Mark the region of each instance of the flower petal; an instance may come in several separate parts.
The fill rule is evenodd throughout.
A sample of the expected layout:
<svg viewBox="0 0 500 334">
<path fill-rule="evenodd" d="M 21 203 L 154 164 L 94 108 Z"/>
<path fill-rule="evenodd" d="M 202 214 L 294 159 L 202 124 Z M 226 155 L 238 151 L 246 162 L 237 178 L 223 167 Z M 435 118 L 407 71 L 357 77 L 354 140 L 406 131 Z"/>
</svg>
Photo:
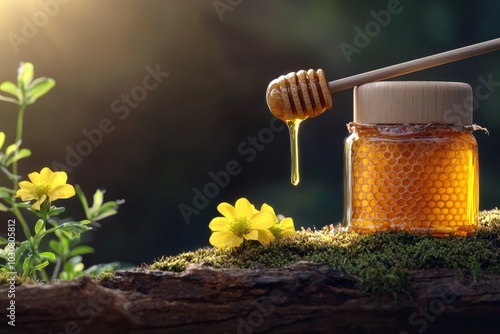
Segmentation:
<svg viewBox="0 0 500 334">
<path fill-rule="evenodd" d="M 226 239 L 233 233 L 229 232 L 224 232 L 213 232 L 209 240 L 210 244 L 218 248 L 224 248 L 226 245 Z"/>
<path fill-rule="evenodd" d="M 258 230 L 253 230 L 248 233 L 247 233 L 242 236 L 247 240 L 258 240 L 259 238 L 259 234 Z"/>
<path fill-rule="evenodd" d="M 49 183 L 50 189 L 53 189 L 61 185 L 62 185 L 66 184 L 67 180 L 67 174 L 64 172 L 56 172 L 50 175 Z"/>
<path fill-rule="evenodd" d="M 40 173 L 36 172 L 31 172 L 33 173 L 28 174 L 28 178 L 30 179 L 33 184 L 34 184 L 40 181 L 41 177 L 40 178 Z M 23 181 L 26 182 L 28 181 Z"/>
<path fill-rule="evenodd" d="M 24 201 L 31 200 L 36 198 L 32 193 L 31 191 L 24 189 L 18 189 L 16 193 L 16 197 L 20 197 L 22 201 Z"/>
<path fill-rule="evenodd" d="M 273 234 L 268 230 L 258 230 L 259 234 L 258 239 L 259 242 L 264 245 L 268 245 L 271 242 L 275 241 L 275 238 Z"/>
<path fill-rule="evenodd" d="M 243 218 L 250 219 L 254 214 L 254 208 L 252 204 L 245 198 L 241 198 L 236 201 L 235 207 L 236 215 L 237 218 Z"/>
<path fill-rule="evenodd" d="M 271 206 L 266 203 L 263 203 L 261 207 L 261 211 L 265 211 L 270 212 L 275 215 L 275 211 L 274 210 Z"/>
<path fill-rule="evenodd" d="M 233 234 L 233 236 L 227 239 L 226 240 L 226 247 L 230 249 L 233 248 L 237 247 L 241 245 L 243 241 L 243 237 L 239 237 Z"/>
<path fill-rule="evenodd" d="M 295 229 L 293 219 L 289 217 L 286 218 L 284 218 L 280 223 L 281 228 L 282 226 L 283 231 L 283 235 L 292 235 L 296 232 Z"/>
<path fill-rule="evenodd" d="M 275 216 L 271 213 L 266 211 L 261 211 L 253 216 L 250 220 L 249 222 L 251 227 L 251 229 L 266 229 L 270 227 L 274 224 L 275 220 Z"/>
<path fill-rule="evenodd" d="M 47 194 L 52 201 L 59 199 L 64 199 L 69 198 L 75 195 L 75 190 L 73 186 L 68 184 L 62 184 L 55 188 L 50 190 Z"/>
<path fill-rule="evenodd" d="M 235 235 L 234 233 L 226 231 L 222 231 L 218 232 L 213 232 L 209 240 L 210 244 L 217 248 L 224 248 L 228 247 L 231 248 L 239 246 L 242 242 L 243 240 L 242 238 Z"/>
<path fill-rule="evenodd" d="M 223 217 L 215 217 L 217 218 L 213 218 L 209 225 L 209 228 L 213 231 L 228 231 L 229 226 L 229 222 L 227 218 Z"/>
<path fill-rule="evenodd" d="M 19 182 L 19 187 L 22 189 L 28 190 L 32 190 L 33 188 L 33 184 L 31 182 L 27 181 L 23 181 Z"/>
<path fill-rule="evenodd" d="M 228 203 L 224 202 L 222 202 L 217 206 L 217 210 L 225 217 L 231 221 L 232 221 L 236 220 L 236 212 L 234 207 Z"/>
<path fill-rule="evenodd" d="M 42 195 L 40 199 L 39 199 L 32 205 L 33 209 L 38 210 L 40 210 L 40 205 L 45 201 L 46 197 L 46 195 Z"/>
<path fill-rule="evenodd" d="M 49 182 L 50 182 L 50 179 L 53 174 L 53 172 L 47 167 L 45 167 L 41 170 L 40 175 L 40 181 Z"/>
</svg>

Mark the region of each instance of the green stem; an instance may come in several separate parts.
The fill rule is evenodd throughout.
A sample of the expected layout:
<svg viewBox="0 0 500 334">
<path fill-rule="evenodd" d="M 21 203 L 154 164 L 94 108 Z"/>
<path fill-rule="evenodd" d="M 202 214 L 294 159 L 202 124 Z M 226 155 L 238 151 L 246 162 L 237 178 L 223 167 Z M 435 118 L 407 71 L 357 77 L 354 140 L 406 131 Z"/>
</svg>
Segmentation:
<svg viewBox="0 0 500 334">
<path fill-rule="evenodd" d="M 26 104 L 24 103 L 22 103 L 19 108 L 18 118 L 17 121 L 16 138 L 16 142 L 22 139 L 23 125 L 23 121 L 24 113 L 26 108 Z"/>
<path fill-rule="evenodd" d="M 26 239 L 29 239 L 31 236 L 30 230 L 28 225 L 25 220 L 18 208 L 15 206 L 14 205 L 13 212 L 14 214 L 20 223 L 22 227 L 24 233 L 26 237 Z"/>
<path fill-rule="evenodd" d="M 54 268 L 51 280 L 52 281 L 56 279 L 57 279 L 59 271 L 61 267 L 61 257 L 58 256 L 56 259 L 56 261 L 55 268 Z"/>
<path fill-rule="evenodd" d="M 31 235 L 29 228 L 24 218 L 19 210 L 15 205 L 15 193 L 18 188 L 18 180 L 14 178 L 13 183 L 13 188 L 14 192 L 12 200 L 14 204 L 13 205 L 13 212 L 21 224 L 25 235 L 27 239 L 32 236 Z M 26 105 L 23 101 L 19 106 L 18 118 L 17 120 L 16 137 L 15 141 L 16 143 L 20 140 L 22 140 L 23 124 L 24 113 L 26 108 Z M 13 174 L 16 176 L 18 175 L 18 166 L 17 161 L 14 161 L 12 167 Z"/>
<path fill-rule="evenodd" d="M 16 135 L 15 141 L 16 143 L 20 140 L 22 140 L 23 124 L 23 120 L 26 107 L 26 105 L 24 102 L 20 104 L 19 109 L 17 122 Z M 18 174 L 18 166 L 17 161 L 13 161 L 13 174 L 17 176 Z M 18 180 L 14 179 L 13 184 L 13 190 L 17 192 L 18 186 Z"/>
<path fill-rule="evenodd" d="M 46 272 L 45 268 L 43 268 L 39 270 L 41 274 L 42 278 L 43 281 L 46 282 L 50 282 L 49 278 Z"/>
</svg>

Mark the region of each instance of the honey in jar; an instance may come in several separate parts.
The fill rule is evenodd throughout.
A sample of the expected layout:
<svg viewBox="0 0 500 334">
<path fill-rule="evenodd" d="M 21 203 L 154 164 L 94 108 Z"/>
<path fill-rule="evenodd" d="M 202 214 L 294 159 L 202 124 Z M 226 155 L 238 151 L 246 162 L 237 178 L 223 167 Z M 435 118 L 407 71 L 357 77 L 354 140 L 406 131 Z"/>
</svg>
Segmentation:
<svg viewBox="0 0 500 334">
<path fill-rule="evenodd" d="M 438 236 L 467 235 L 477 227 L 478 203 L 478 154 L 476 141 L 472 133 L 472 90 L 468 84 L 451 82 L 377 82 L 354 87 L 354 121 L 348 125 L 351 134 L 345 141 L 345 189 L 344 222 L 351 230 L 363 233 L 378 231 L 404 230 L 414 233 Z"/>
</svg>

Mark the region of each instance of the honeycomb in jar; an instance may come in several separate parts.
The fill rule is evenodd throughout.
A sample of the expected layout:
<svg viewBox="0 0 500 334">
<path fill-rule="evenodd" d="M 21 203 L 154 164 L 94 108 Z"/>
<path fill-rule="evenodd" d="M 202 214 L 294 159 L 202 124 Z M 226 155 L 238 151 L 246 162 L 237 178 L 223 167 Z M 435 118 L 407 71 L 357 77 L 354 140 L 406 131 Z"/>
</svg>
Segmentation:
<svg viewBox="0 0 500 334">
<path fill-rule="evenodd" d="M 423 130 L 401 125 L 370 128 L 360 128 L 346 141 L 346 219 L 350 229 L 360 232 L 370 232 L 384 230 L 406 230 L 413 233 L 429 233 L 436 236 L 453 234 L 465 235 L 473 231 L 477 225 L 478 203 L 478 177 L 477 144 L 472 134 L 467 131 L 460 131 L 451 127 L 430 127 Z"/>
</svg>

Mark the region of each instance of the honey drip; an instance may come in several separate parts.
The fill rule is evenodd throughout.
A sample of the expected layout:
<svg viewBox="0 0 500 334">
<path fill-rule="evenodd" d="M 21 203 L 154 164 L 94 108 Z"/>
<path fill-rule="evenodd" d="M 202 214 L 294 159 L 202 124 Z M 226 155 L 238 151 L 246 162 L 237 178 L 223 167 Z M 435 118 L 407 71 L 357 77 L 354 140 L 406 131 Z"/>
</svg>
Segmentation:
<svg viewBox="0 0 500 334">
<path fill-rule="evenodd" d="M 286 123 L 289 130 L 290 137 L 291 159 L 291 182 L 294 186 L 298 185 L 300 180 L 299 167 L 299 159 L 298 138 L 299 126 L 302 120 L 298 119 L 288 120 L 287 119 Z"/>
<path fill-rule="evenodd" d="M 287 124 L 290 133 L 292 173 L 291 178 L 291 183 L 296 186 L 300 182 L 299 169 L 298 136 L 299 126 L 300 122 L 308 118 L 313 118 L 321 114 L 332 107 L 332 100 L 325 74 L 321 69 L 316 70 L 309 69 L 308 71 L 302 70 L 284 75 L 272 81 L 269 85 L 266 92 L 266 98 L 268 106 L 274 116 Z"/>
</svg>

